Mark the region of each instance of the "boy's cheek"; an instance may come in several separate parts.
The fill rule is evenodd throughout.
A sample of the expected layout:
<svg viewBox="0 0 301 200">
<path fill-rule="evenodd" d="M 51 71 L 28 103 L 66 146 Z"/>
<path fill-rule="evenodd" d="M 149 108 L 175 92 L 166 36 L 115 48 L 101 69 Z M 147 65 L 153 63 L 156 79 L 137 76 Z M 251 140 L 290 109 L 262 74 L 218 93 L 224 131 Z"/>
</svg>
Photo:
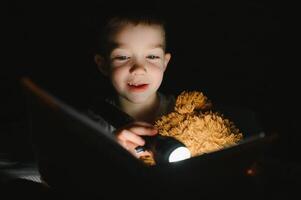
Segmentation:
<svg viewBox="0 0 301 200">
<path fill-rule="evenodd" d="M 121 77 L 123 73 L 123 70 L 120 68 L 116 67 L 112 67 L 110 70 L 112 78 L 113 77 Z"/>
<path fill-rule="evenodd" d="M 126 76 L 126 72 L 125 74 L 124 69 L 120 68 L 113 68 L 112 67 L 110 75 L 111 79 L 111 81 L 116 85 L 120 85 L 120 84 L 125 82 Z"/>
<path fill-rule="evenodd" d="M 124 64 L 122 62 L 114 61 L 112 61 L 111 64 L 111 68 L 114 68 L 122 66 Z"/>
</svg>

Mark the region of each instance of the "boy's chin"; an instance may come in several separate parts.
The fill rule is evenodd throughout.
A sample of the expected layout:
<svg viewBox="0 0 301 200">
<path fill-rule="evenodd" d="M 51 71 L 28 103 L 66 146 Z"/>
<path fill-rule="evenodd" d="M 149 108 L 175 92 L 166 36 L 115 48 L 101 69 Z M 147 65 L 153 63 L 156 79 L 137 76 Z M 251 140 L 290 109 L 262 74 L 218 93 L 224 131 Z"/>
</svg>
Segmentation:
<svg viewBox="0 0 301 200">
<path fill-rule="evenodd" d="M 149 96 L 141 94 L 139 95 L 132 95 L 127 98 L 128 100 L 129 101 L 135 104 L 139 104 L 147 102 L 149 98 Z"/>
<path fill-rule="evenodd" d="M 146 99 L 148 98 L 131 98 L 127 100 L 129 100 L 129 101 L 135 104 L 141 104 L 146 102 L 147 100 Z"/>
</svg>

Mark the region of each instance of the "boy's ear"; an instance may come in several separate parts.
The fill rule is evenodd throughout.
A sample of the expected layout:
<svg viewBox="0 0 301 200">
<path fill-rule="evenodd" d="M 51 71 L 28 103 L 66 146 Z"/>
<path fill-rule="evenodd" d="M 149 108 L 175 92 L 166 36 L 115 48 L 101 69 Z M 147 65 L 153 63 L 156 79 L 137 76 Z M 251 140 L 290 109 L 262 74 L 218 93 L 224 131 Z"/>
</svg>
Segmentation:
<svg viewBox="0 0 301 200">
<path fill-rule="evenodd" d="M 98 54 L 97 53 L 94 57 L 94 60 L 96 64 L 98 69 L 103 75 L 108 76 L 109 74 L 109 72 L 107 64 L 105 61 L 104 57 Z"/>
<path fill-rule="evenodd" d="M 164 61 L 165 59 L 164 64 L 165 69 L 163 70 L 165 70 L 171 58 L 171 54 L 170 53 L 166 53 L 164 59 L 165 57 Z"/>
</svg>

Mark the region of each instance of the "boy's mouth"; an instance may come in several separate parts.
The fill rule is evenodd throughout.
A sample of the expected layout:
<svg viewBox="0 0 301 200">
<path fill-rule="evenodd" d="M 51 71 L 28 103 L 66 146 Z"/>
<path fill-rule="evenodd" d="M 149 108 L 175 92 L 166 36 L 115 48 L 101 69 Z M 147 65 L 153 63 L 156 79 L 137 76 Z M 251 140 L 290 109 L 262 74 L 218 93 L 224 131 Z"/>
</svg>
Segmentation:
<svg viewBox="0 0 301 200">
<path fill-rule="evenodd" d="M 128 87 L 131 91 L 136 92 L 140 92 L 144 91 L 148 88 L 149 84 L 145 83 L 138 84 L 128 83 Z"/>
</svg>

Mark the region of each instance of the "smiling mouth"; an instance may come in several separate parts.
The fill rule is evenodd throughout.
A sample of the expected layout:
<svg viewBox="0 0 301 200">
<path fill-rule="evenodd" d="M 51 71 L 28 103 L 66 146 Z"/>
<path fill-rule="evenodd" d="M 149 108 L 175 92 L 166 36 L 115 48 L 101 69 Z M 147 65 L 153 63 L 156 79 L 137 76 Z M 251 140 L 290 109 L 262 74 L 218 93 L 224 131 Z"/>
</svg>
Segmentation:
<svg viewBox="0 0 301 200">
<path fill-rule="evenodd" d="M 147 89 L 149 85 L 150 84 L 129 84 L 128 82 L 128 86 L 131 91 L 137 92 L 141 92 Z"/>
</svg>

